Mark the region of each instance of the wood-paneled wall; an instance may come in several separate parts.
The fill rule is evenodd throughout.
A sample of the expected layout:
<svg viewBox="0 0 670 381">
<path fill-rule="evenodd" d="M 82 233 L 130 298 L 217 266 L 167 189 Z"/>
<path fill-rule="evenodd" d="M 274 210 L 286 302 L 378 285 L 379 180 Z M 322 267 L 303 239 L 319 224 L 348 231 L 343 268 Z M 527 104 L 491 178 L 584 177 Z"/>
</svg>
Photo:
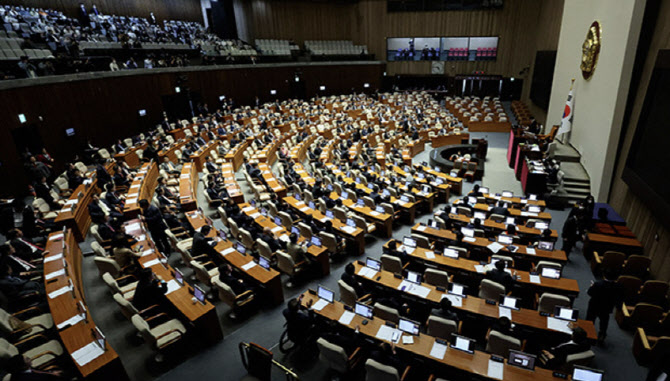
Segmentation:
<svg viewBox="0 0 670 381">
<path fill-rule="evenodd" d="M 351 20 L 353 4 L 334 1 L 318 2 L 306 0 L 275 1 L 269 0 L 235 0 L 236 16 L 238 27 L 238 34 L 249 43 L 253 43 L 255 39 L 282 39 L 293 40 L 300 44 L 307 40 L 349 40 L 353 39 Z"/>
<path fill-rule="evenodd" d="M 652 261 L 651 271 L 654 278 L 663 280 L 670 281 L 670 227 L 663 225 L 653 214 L 650 208 L 629 189 L 627 185 L 621 178 L 626 159 L 634 136 L 657 55 L 660 49 L 670 49 L 670 24 L 666 22 L 670 16 L 670 2 L 662 1 L 649 51 L 644 64 L 641 79 L 637 85 L 637 95 L 635 99 L 623 143 L 622 149 L 618 157 L 617 166 L 610 194 L 609 202 L 626 220 L 628 225 L 644 245 L 645 254 L 651 257 Z M 669 174 L 658 174 L 664 176 Z M 659 237 L 658 241 L 654 238 Z"/>
<path fill-rule="evenodd" d="M 367 63 L 358 65 L 304 65 L 282 66 L 262 65 L 239 68 L 228 68 L 161 73 L 152 73 L 96 79 L 78 80 L 5 90 L 0 92 L 0 179 L 0 196 L 18 195 L 26 192 L 28 184 L 12 136 L 12 130 L 24 127 L 19 122 L 17 114 L 25 114 L 28 125 L 37 125 L 44 145 L 59 164 L 71 160 L 88 138 L 98 147 L 110 146 L 116 139 L 136 135 L 140 130 L 139 109 L 145 109 L 147 113 L 145 125 L 150 126 L 161 121 L 163 109 L 162 95 L 174 94 L 177 76 L 184 75 L 188 77 L 187 86 L 192 90 L 200 93 L 203 99 L 213 110 L 219 104 L 218 97 L 224 94 L 234 99 L 239 104 L 251 104 L 257 94 L 264 101 L 289 98 L 291 93 L 291 82 L 297 70 L 301 72 L 306 96 L 311 97 L 318 93 L 319 86 L 325 85 L 329 94 L 350 93 L 352 89 L 362 92 L 364 83 L 370 83 L 370 89 L 379 88 L 385 65 Z M 75 128 L 76 134 L 73 138 L 65 137 L 64 128 Z M 277 96 L 270 97 L 270 89 L 278 90 Z"/>
<path fill-rule="evenodd" d="M 386 37 L 475 36 L 500 36 L 497 61 L 477 62 L 447 62 L 445 74 L 452 75 L 481 70 L 487 73 L 514 77 L 525 67 L 531 66 L 539 39 L 557 41 L 563 0 L 539 1 L 517 0 L 506 0 L 503 10 L 452 11 L 442 12 L 410 12 L 388 13 L 385 0 L 362 0 L 355 2 L 288 0 L 284 1 L 262 0 L 237 0 L 236 4 L 239 34 L 250 40 L 261 38 L 293 39 L 297 42 L 313 39 L 350 39 L 356 44 L 364 44 L 380 60 L 386 60 Z M 388 74 L 430 74 L 431 63 L 421 62 L 389 62 Z"/>
<path fill-rule="evenodd" d="M 4 0 L 1 4 L 14 5 L 21 5 L 27 7 L 49 8 L 63 11 L 67 15 L 74 17 L 78 16 L 79 3 L 83 3 L 88 11 L 95 4 L 99 11 L 105 14 L 112 14 L 128 16 L 149 17 L 150 13 L 153 12 L 158 21 L 167 20 L 185 20 L 203 22 L 203 18 L 200 5 L 200 0 L 52 0 L 48 1 L 40 0 Z"/>
</svg>

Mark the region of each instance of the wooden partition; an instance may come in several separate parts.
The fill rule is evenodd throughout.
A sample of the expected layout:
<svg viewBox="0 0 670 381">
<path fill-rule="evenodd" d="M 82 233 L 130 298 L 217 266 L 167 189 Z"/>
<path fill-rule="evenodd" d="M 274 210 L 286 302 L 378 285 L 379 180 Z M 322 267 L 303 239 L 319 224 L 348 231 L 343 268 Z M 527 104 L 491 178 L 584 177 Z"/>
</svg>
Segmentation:
<svg viewBox="0 0 670 381">
<path fill-rule="evenodd" d="M 29 181 L 13 139 L 12 131 L 25 128 L 33 129 L 56 162 L 55 171 L 65 170 L 64 164 L 83 152 L 83 148 L 87 140 L 97 147 L 108 147 L 121 138 L 126 138 L 145 131 L 162 120 L 164 108 L 161 96 L 174 94 L 176 79 L 184 76 L 191 91 L 198 94 L 211 110 L 218 108 L 220 95 L 226 95 L 240 105 L 252 104 L 257 95 L 262 102 L 286 99 L 293 96 L 291 81 L 298 70 L 305 87 L 305 96 L 310 97 L 320 93 L 319 86 L 326 86 L 329 94 L 345 94 L 353 91 L 372 91 L 380 86 L 385 64 L 378 62 L 349 62 L 325 63 L 302 63 L 217 66 L 124 71 L 120 72 L 90 73 L 68 76 L 45 77 L 33 80 L 0 81 L 0 150 L 3 154 L 0 177 L 14 179 L 0 184 L 0 196 L 16 196 L 26 191 Z M 75 136 L 66 136 L 64 127 L 74 128 Z M 20 123 L 17 114 L 25 114 L 26 124 Z M 140 109 L 146 110 L 146 116 L 137 116 Z M 370 84 L 369 90 L 363 87 L 364 82 Z M 270 95 L 270 90 L 277 90 L 277 95 Z"/>
<path fill-rule="evenodd" d="M 118 355 L 107 341 L 104 350 L 101 354 L 85 364 L 75 353 L 88 345 L 97 346 L 93 339 L 93 333 L 97 328 L 86 303 L 81 274 L 82 253 L 71 229 L 50 234 L 45 248 L 50 254 L 44 258 L 45 290 L 50 296 L 47 300 L 57 331 L 67 355 L 72 357 L 76 369 L 80 376 L 89 380 L 113 380 L 120 381 L 129 379 Z M 67 291 L 68 286 L 73 289 Z"/>
</svg>

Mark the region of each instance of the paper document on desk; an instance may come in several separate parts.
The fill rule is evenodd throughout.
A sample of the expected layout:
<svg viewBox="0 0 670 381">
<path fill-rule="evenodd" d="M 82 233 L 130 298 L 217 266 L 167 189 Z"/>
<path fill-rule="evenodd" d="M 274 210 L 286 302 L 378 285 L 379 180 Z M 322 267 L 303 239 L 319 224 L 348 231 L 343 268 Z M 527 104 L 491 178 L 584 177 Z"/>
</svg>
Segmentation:
<svg viewBox="0 0 670 381">
<path fill-rule="evenodd" d="M 426 251 L 425 254 L 427 259 L 435 259 L 435 255 L 433 251 Z"/>
<path fill-rule="evenodd" d="M 441 360 L 443 359 L 447 349 L 447 345 L 443 344 L 441 344 L 436 341 L 433 345 L 430 352 L 430 356 Z"/>
<path fill-rule="evenodd" d="M 341 228 L 341 229 L 347 233 L 352 234 L 356 231 L 356 228 L 349 226 L 345 226 Z"/>
<path fill-rule="evenodd" d="M 504 369 L 504 363 L 496 361 L 489 359 L 488 361 L 488 365 L 487 376 L 490 378 L 502 380 L 503 379 Z"/>
<path fill-rule="evenodd" d="M 44 261 L 44 263 L 46 263 L 58 260 L 62 258 L 63 258 L 63 254 L 59 254 L 51 256 L 45 258 Z"/>
<path fill-rule="evenodd" d="M 386 341 L 391 342 L 396 329 L 395 329 L 384 324 L 385 325 L 381 325 L 376 335 L 376 338 Z"/>
<path fill-rule="evenodd" d="M 474 266 L 477 273 L 485 273 L 486 271 L 486 269 L 484 265 L 476 265 Z"/>
<path fill-rule="evenodd" d="M 143 266 L 144 268 L 148 268 L 161 263 L 159 259 L 154 259 L 144 263 Z"/>
<path fill-rule="evenodd" d="M 84 320 L 84 315 L 82 315 L 78 314 L 67 320 L 57 325 L 57 328 L 60 330 L 68 326 L 72 326 Z"/>
<path fill-rule="evenodd" d="M 277 226 L 272 229 L 271 230 L 272 233 L 276 233 L 277 232 L 282 231 L 283 227 L 281 226 Z"/>
<path fill-rule="evenodd" d="M 541 284 L 540 276 L 538 275 L 530 275 L 530 282 L 533 283 L 537 284 Z"/>
<path fill-rule="evenodd" d="M 246 213 L 247 212 L 253 211 L 255 208 L 252 206 L 248 206 L 242 209 L 242 211 Z"/>
<path fill-rule="evenodd" d="M 521 214 L 521 216 L 526 216 L 531 217 L 529 216 L 536 217 L 539 215 L 536 213 L 529 212 L 523 211 L 519 214 Z"/>
<path fill-rule="evenodd" d="M 145 234 L 141 234 L 135 238 L 137 239 L 135 240 L 140 241 L 144 241 L 146 240 L 146 236 Z"/>
<path fill-rule="evenodd" d="M 328 305 L 328 303 L 327 301 L 323 299 L 319 299 L 317 302 L 312 305 L 311 309 L 317 311 L 321 311 L 324 307 Z"/>
<path fill-rule="evenodd" d="M 364 267 L 363 267 L 359 270 L 358 275 L 361 276 L 371 279 L 377 274 L 377 271 L 373 269 L 366 266 Z"/>
<path fill-rule="evenodd" d="M 500 307 L 499 305 L 499 317 L 506 317 L 511 320 L 512 318 L 511 309 L 504 307 Z"/>
<path fill-rule="evenodd" d="M 143 250 L 141 257 L 144 257 L 152 254 L 153 252 L 154 254 L 154 250 L 152 249 L 148 249 L 144 251 Z"/>
<path fill-rule="evenodd" d="M 559 319 L 552 317 L 547 317 L 547 328 L 553 330 L 570 334 L 572 333 L 572 329 L 571 329 L 567 326 L 572 322 L 565 320 Z"/>
<path fill-rule="evenodd" d="M 261 216 L 261 214 L 257 212 L 258 213 L 255 213 L 249 216 L 254 219 L 255 219 Z"/>
<path fill-rule="evenodd" d="M 447 294 L 442 296 L 442 299 L 446 298 L 447 299 L 451 302 L 453 307 L 462 307 L 463 304 L 462 301 L 463 298 L 459 296 L 450 294 Z"/>
<path fill-rule="evenodd" d="M 251 261 L 246 264 L 240 267 L 245 271 L 247 271 L 252 268 L 256 266 L 256 263 L 253 261 Z"/>
<path fill-rule="evenodd" d="M 409 335 L 403 335 L 402 338 L 402 343 L 405 345 L 410 345 L 414 343 L 413 337 Z"/>
<path fill-rule="evenodd" d="M 418 296 L 422 298 L 426 298 L 430 292 L 430 289 L 426 287 L 419 285 L 412 285 L 412 286 L 408 292 L 413 295 Z"/>
<path fill-rule="evenodd" d="M 353 319 L 353 317 L 356 315 L 352 312 L 348 311 L 345 310 L 339 320 L 338 319 L 339 323 L 340 323 L 344 325 L 349 325 Z"/>
<path fill-rule="evenodd" d="M 378 216 L 382 214 L 376 211 L 371 211 L 370 213 L 371 215 L 376 217 L 377 216 Z"/>
<path fill-rule="evenodd" d="M 49 298 L 52 299 L 71 291 L 72 289 L 69 285 L 67 286 L 61 287 L 61 288 L 51 292 L 48 295 Z"/>
<path fill-rule="evenodd" d="M 167 288 L 166 295 L 171 293 L 181 288 L 181 285 L 174 279 L 173 279 L 168 282 L 167 283 Z"/>
<path fill-rule="evenodd" d="M 49 241 L 54 241 L 62 239 L 65 236 L 61 233 L 59 234 L 54 235 L 50 237 L 49 236 Z"/>
<path fill-rule="evenodd" d="M 133 184 L 135 185 L 131 185 L 130 188 L 130 189 L 137 188 L 138 188 L 142 185 L 140 184 Z M 184 175 L 187 177 L 189 177 L 189 175 Z"/>
<path fill-rule="evenodd" d="M 76 199 L 72 199 L 74 200 L 69 200 L 65 202 L 65 205 L 71 205 L 75 204 L 80 200 Z"/>
<path fill-rule="evenodd" d="M 421 225 L 416 228 L 417 231 L 421 231 L 421 232 L 425 231 L 426 227 L 426 226 Z"/>
<path fill-rule="evenodd" d="M 299 209 L 302 212 L 308 212 L 306 211 L 310 210 L 310 208 L 306 206 Z"/>
<path fill-rule="evenodd" d="M 536 252 L 534 248 L 527 247 L 526 249 L 526 253 L 532 255 L 536 255 Z"/>
<path fill-rule="evenodd" d="M 220 252 L 223 256 L 225 256 L 235 251 L 235 249 L 231 247 L 228 248 Z"/>
<path fill-rule="evenodd" d="M 59 270 L 58 270 L 45 275 L 45 280 L 49 280 L 54 278 L 65 274 L 65 270 L 63 269 Z"/>
<path fill-rule="evenodd" d="M 463 241 L 472 243 L 476 242 L 476 239 L 473 237 L 465 237 L 464 236 Z"/>
<path fill-rule="evenodd" d="M 79 349 L 72 353 L 72 356 L 79 366 L 83 366 L 87 364 L 103 354 L 105 352 L 96 341 L 94 341 Z"/>
<path fill-rule="evenodd" d="M 141 227 L 140 223 L 136 222 L 136 223 L 129 224 L 124 227 L 126 233 L 128 233 L 131 231 L 141 229 Z"/>
<path fill-rule="evenodd" d="M 487 246 L 494 254 L 497 254 L 504 246 L 497 242 L 493 242 Z"/>
</svg>

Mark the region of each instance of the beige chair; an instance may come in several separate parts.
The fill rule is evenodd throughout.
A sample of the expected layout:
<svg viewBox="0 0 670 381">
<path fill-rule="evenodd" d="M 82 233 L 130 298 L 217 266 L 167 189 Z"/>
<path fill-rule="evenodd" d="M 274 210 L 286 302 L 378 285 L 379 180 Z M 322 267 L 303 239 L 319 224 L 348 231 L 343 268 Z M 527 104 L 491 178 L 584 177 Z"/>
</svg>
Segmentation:
<svg viewBox="0 0 670 381">
<path fill-rule="evenodd" d="M 163 362 L 163 352 L 167 350 L 172 345 L 180 341 L 187 331 L 184 325 L 178 319 L 170 319 L 153 326 L 150 323 L 155 319 L 168 316 L 163 313 L 159 314 L 146 320 L 138 314 L 134 315 L 131 319 L 134 326 L 142 336 L 146 342 L 150 343 L 154 349 L 160 351 L 155 357 L 156 362 Z"/>
<path fill-rule="evenodd" d="M 106 273 L 108 273 L 114 278 L 119 277 L 122 272 L 122 268 L 118 264 L 113 258 L 103 257 L 95 257 L 94 260 L 95 263 L 101 276 Z"/>
<path fill-rule="evenodd" d="M 233 219 L 229 217 L 228 219 L 228 223 L 229 231 L 234 238 L 239 240 L 239 229 L 237 224 Z"/>
<path fill-rule="evenodd" d="M 311 227 L 306 224 L 302 222 L 298 223 L 298 228 L 301 236 L 308 240 L 312 238 L 313 233 Z"/>
<path fill-rule="evenodd" d="M 123 296 L 126 300 L 132 300 L 138 283 L 132 275 L 127 275 L 120 278 L 116 279 L 109 273 L 102 274 L 103 281 L 107 284 L 108 288 L 111 290 L 112 294 L 119 294 Z M 122 286 L 119 285 L 119 281 L 128 279 L 132 280 L 130 282 L 126 283 Z"/>
<path fill-rule="evenodd" d="M 347 244 L 343 241 L 338 241 L 335 235 L 329 233 L 323 232 L 319 232 L 319 236 L 321 239 L 322 244 L 328 251 L 329 255 L 334 256 L 339 254 L 345 250 Z"/>
<path fill-rule="evenodd" d="M 226 213 L 224 208 L 220 206 L 216 208 L 219 214 L 220 218 L 220 219 L 222 223 L 225 227 L 229 228 L 228 219 L 227 213 Z"/>
<path fill-rule="evenodd" d="M 316 343 L 319 350 L 319 356 L 320 360 L 326 363 L 328 367 L 339 373 L 344 375 L 347 374 L 357 366 L 361 359 L 360 352 L 360 348 L 355 349 L 349 357 L 343 348 L 337 345 L 333 344 L 322 338 L 319 338 Z"/>
<path fill-rule="evenodd" d="M 219 299 L 232 308 L 229 314 L 230 319 L 235 319 L 239 316 L 240 312 L 252 306 L 255 300 L 255 294 L 250 290 L 247 291 L 238 295 L 226 284 L 220 281 L 218 276 L 211 281 L 216 291 L 217 290 Z"/>
<path fill-rule="evenodd" d="M 13 340 L 18 341 L 22 340 L 32 335 L 44 332 L 54 327 L 54 323 L 50 313 L 43 313 L 38 307 L 30 307 L 28 309 L 11 314 L 0 307 L 0 331 L 6 336 L 12 336 Z"/>
<path fill-rule="evenodd" d="M 368 359 L 365 363 L 366 375 L 365 381 L 402 381 L 406 379 L 409 373 L 410 367 L 411 366 L 407 366 L 401 376 L 396 368 L 388 365 L 385 365 L 372 359 Z"/>
<path fill-rule="evenodd" d="M 20 347 L 22 348 L 21 353 L 24 357 L 28 359 L 32 367 L 38 369 L 42 369 L 53 364 L 58 358 L 64 354 L 64 349 L 57 340 L 50 340 L 42 334 L 36 334 L 16 343 Z M 5 338 L 0 338 L 0 359 L 9 359 L 19 354 L 17 347 L 9 342 Z M 36 340 L 34 346 L 30 346 L 34 340 Z"/>
<path fill-rule="evenodd" d="M 417 247 L 418 247 L 430 250 L 432 247 L 428 238 L 422 235 L 411 233 L 411 237 L 415 239 L 417 243 Z"/>
<path fill-rule="evenodd" d="M 144 317 L 146 313 L 150 311 L 158 311 L 158 305 L 153 305 L 141 311 L 137 310 L 133 304 L 129 301 L 121 294 L 116 293 L 112 296 L 114 300 L 120 308 L 122 313 L 127 319 L 131 320 L 134 315 L 139 314 Z"/>
<path fill-rule="evenodd" d="M 498 283 L 487 279 L 483 279 L 480 284 L 479 288 L 478 297 L 484 299 L 498 301 L 500 296 L 505 294 L 505 287 Z"/>
<path fill-rule="evenodd" d="M 394 256 L 383 254 L 380 259 L 382 263 L 382 270 L 387 271 L 397 274 L 401 274 L 404 268 L 400 259 Z"/>
<path fill-rule="evenodd" d="M 373 307 L 373 314 L 374 316 L 384 320 L 394 322 L 392 323 L 398 324 L 399 320 L 399 314 L 397 310 L 379 303 L 375 303 Z"/>
<path fill-rule="evenodd" d="M 537 302 L 537 308 L 539 312 L 543 312 L 553 314 L 556 306 L 567 307 L 571 307 L 571 301 L 568 297 L 561 295 L 544 292 L 539 298 Z"/>
<path fill-rule="evenodd" d="M 367 233 L 368 234 L 372 234 L 376 229 L 376 225 L 373 223 L 367 223 L 365 219 L 360 216 L 354 214 L 351 217 L 354 221 L 357 227 L 361 229 Z"/>
<path fill-rule="evenodd" d="M 429 268 L 427 268 L 424 273 L 424 280 L 425 282 L 434 286 L 442 287 L 446 289 L 448 287 L 450 280 L 449 274 L 446 271 Z"/>
<path fill-rule="evenodd" d="M 287 253 L 283 251 L 278 251 L 275 253 L 277 257 L 277 265 L 278 269 L 289 276 L 289 282 L 287 283 L 287 287 L 292 287 L 295 280 L 298 275 L 305 269 L 306 263 L 303 261 L 296 263 L 291 256 Z"/>
<path fill-rule="evenodd" d="M 554 262 L 546 261 L 538 261 L 536 265 L 535 264 L 535 269 L 538 273 L 542 273 L 543 269 L 546 268 L 550 268 L 558 270 L 562 270 L 562 265 Z"/>
<path fill-rule="evenodd" d="M 571 373 L 575 365 L 589 366 L 595 357 L 595 353 L 591 350 L 586 351 L 569 355 L 566 358 L 566 362 L 562 369 L 564 369 Z"/>
<path fill-rule="evenodd" d="M 90 246 L 95 255 L 98 257 L 106 258 L 108 256 L 106 251 L 98 242 L 94 241 L 92 241 Z"/>
<path fill-rule="evenodd" d="M 460 333 L 461 322 L 457 323 L 456 321 L 436 316 L 431 315 L 428 319 L 427 324 L 427 334 L 435 337 L 442 338 L 446 340 L 450 340 L 452 333 Z"/>
<path fill-rule="evenodd" d="M 255 242 L 250 233 L 250 232 L 242 228 L 238 228 L 239 233 L 239 237 L 242 244 L 249 250 L 253 250 L 255 246 Z"/>
<path fill-rule="evenodd" d="M 286 212 L 281 211 L 278 214 L 281 220 L 282 226 L 286 229 L 290 231 L 291 227 L 292 227 L 294 222 L 291 216 Z"/>
<path fill-rule="evenodd" d="M 493 330 L 489 332 L 486 349 L 486 352 L 507 358 L 509 357 L 509 350 L 522 350 L 522 342 L 518 339 L 511 336 L 505 335 L 497 331 Z"/>
<path fill-rule="evenodd" d="M 197 280 L 203 284 L 211 289 L 212 287 L 212 278 L 217 277 L 218 279 L 219 271 L 217 266 L 211 261 L 203 263 L 193 260 L 191 263 L 191 268 L 193 268 Z"/>
<path fill-rule="evenodd" d="M 507 268 L 514 268 L 515 262 L 513 258 L 512 257 L 501 255 L 495 254 L 491 256 L 491 262 L 502 260 L 506 263 Z M 537 270 L 540 271 L 542 270 Z"/>
<path fill-rule="evenodd" d="M 32 205 L 34 209 L 38 210 L 41 215 L 43 219 L 50 220 L 55 219 L 58 215 L 58 213 L 54 211 L 51 211 L 49 204 L 42 198 L 38 198 L 33 201 Z"/>
<path fill-rule="evenodd" d="M 255 242 L 256 242 L 256 247 L 258 251 L 259 255 L 269 260 L 273 259 L 274 255 L 269 245 L 265 242 L 257 238 Z"/>
</svg>

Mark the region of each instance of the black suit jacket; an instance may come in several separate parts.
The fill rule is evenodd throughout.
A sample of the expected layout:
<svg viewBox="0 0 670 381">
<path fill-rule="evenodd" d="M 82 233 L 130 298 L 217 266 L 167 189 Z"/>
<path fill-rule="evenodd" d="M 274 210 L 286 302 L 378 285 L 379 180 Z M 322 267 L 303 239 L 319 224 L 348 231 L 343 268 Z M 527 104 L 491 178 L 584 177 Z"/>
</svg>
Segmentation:
<svg viewBox="0 0 670 381">
<path fill-rule="evenodd" d="M 201 232 L 196 232 L 193 237 L 192 250 L 192 256 L 198 256 L 204 254 L 217 257 L 218 253 L 210 244 L 212 239 L 204 236 Z"/>
<path fill-rule="evenodd" d="M 504 271 L 500 271 L 496 269 L 494 269 L 487 272 L 485 278 L 491 280 L 504 286 L 506 291 L 510 291 L 508 290 L 513 286 L 514 280 L 511 275 Z"/>
</svg>

